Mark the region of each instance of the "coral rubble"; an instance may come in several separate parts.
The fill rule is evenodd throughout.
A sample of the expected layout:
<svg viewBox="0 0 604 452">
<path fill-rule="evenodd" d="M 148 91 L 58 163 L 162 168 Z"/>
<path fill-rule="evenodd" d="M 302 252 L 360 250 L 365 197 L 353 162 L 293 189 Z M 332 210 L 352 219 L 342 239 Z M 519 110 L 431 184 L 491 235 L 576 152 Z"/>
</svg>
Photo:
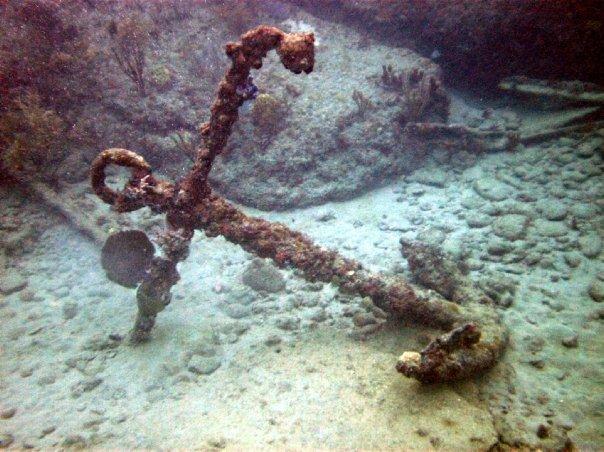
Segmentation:
<svg viewBox="0 0 604 452">
<path fill-rule="evenodd" d="M 101 199 L 122 213 L 148 206 L 156 213 L 166 213 L 168 226 L 160 242 L 165 258 L 155 258 L 137 293 L 139 313 L 132 337 L 135 341 L 147 339 L 157 315 L 170 300 L 170 288 L 179 280 L 175 264 L 187 256 L 189 243 L 194 229 L 204 230 L 207 236 L 221 236 L 260 257 L 270 258 L 280 267 L 298 268 L 308 280 L 332 283 L 344 291 L 370 297 L 377 306 L 404 320 L 451 331 L 434 341 L 419 354 L 406 353 L 397 366 L 402 373 L 424 382 L 450 381 L 466 378 L 492 367 L 505 349 L 506 333 L 491 305 L 478 302 L 472 298 L 450 302 L 434 293 L 424 291 L 399 277 L 387 277 L 365 270 L 361 264 L 315 244 L 302 233 L 291 230 L 284 225 L 248 216 L 213 192 L 208 182 L 208 176 L 215 158 L 222 152 L 238 115 L 238 109 L 248 97 L 241 94 L 249 84 L 250 69 L 259 69 L 268 51 L 275 49 L 285 67 L 295 74 L 312 72 L 314 64 L 314 36 L 310 33 L 285 33 L 275 27 L 261 26 L 242 35 L 240 42 L 227 44 L 226 52 L 232 63 L 219 85 L 217 97 L 212 107 L 210 120 L 200 128 L 205 144 L 198 151 L 191 171 L 180 181 L 174 184 L 154 178 L 148 163 L 139 155 L 123 149 L 110 149 L 102 152 L 92 164 L 91 177 L 94 191 Z M 120 193 L 105 185 L 105 168 L 111 164 L 130 168 L 133 176 Z"/>
</svg>

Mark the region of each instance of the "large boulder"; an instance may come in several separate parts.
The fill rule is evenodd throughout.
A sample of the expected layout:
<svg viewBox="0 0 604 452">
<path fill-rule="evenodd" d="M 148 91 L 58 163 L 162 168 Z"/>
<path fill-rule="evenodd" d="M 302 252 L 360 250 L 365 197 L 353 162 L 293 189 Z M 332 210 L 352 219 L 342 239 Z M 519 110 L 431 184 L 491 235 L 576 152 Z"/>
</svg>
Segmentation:
<svg viewBox="0 0 604 452">
<path fill-rule="evenodd" d="M 227 148 L 217 160 L 211 175 L 212 184 L 224 195 L 243 204 L 265 209 L 284 209 L 351 197 L 396 176 L 407 173 L 418 167 L 431 147 L 429 143 L 404 131 L 404 127 L 409 121 L 446 120 L 448 113 L 448 98 L 442 86 L 440 69 L 435 63 L 407 49 L 373 45 L 363 36 L 346 28 L 303 15 L 305 22 L 287 21 L 278 25 L 290 30 L 314 30 L 318 44 L 315 71 L 308 76 L 292 76 L 279 64 L 276 55 L 270 55 L 255 80 L 261 92 L 257 99 L 244 105 Z"/>
</svg>

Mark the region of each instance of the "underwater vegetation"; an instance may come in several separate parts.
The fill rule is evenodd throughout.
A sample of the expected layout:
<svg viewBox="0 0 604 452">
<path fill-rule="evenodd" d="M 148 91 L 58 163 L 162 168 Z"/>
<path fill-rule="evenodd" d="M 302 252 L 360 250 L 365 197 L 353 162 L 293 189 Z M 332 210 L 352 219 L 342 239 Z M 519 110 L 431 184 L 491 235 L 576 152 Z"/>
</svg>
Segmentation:
<svg viewBox="0 0 604 452">
<path fill-rule="evenodd" d="M 382 75 L 380 79 L 381 86 L 397 95 L 397 102 L 402 105 L 398 118 L 402 125 L 412 122 L 417 122 L 428 120 L 428 114 L 445 122 L 449 114 L 449 99 L 439 78 L 425 73 L 420 68 L 415 68 L 398 72 L 390 65 L 383 65 L 382 70 Z"/>
<path fill-rule="evenodd" d="M 7 2 L 0 10 L 0 14 L 6 26 L 0 37 L 0 143 L 0 169 L 4 168 L 3 173 L 12 171 L 21 176 L 39 178 L 52 177 L 52 173 L 57 171 L 58 165 L 67 156 L 66 143 L 81 144 L 91 138 L 85 119 L 81 119 L 77 106 L 82 99 L 91 97 L 93 81 L 93 68 L 98 55 L 87 34 L 66 18 L 68 14 L 74 14 L 81 2 L 75 0 L 62 2 L 28 0 L 20 2 Z M 79 80 L 76 85 L 71 82 L 74 78 Z"/>
<path fill-rule="evenodd" d="M 23 177 L 38 178 L 50 183 L 56 182 L 56 174 L 60 167 L 59 165 L 67 154 L 65 136 L 67 127 L 61 117 L 55 111 L 42 107 L 39 95 L 29 92 L 22 97 L 14 100 L 14 104 L 0 119 L 0 145 L 3 150 L 0 154 L 0 167 L 3 167 L 13 175 Z"/>
</svg>

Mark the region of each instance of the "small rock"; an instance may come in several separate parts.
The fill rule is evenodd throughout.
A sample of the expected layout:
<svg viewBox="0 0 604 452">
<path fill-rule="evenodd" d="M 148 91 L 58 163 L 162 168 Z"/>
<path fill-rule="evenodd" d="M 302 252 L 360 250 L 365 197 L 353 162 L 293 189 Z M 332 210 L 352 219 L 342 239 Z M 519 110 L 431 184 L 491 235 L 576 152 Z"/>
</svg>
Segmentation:
<svg viewBox="0 0 604 452">
<path fill-rule="evenodd" d="M 427 168 L 423 169 L 420 169 L 416 171 L 406 179 L 409 181 L 436 187 L 441 188 L 445 187 L 447 180 L 447 175 L 442 169 L 438 168 Z"/>
<path fill-rule="evenodd" d="M 468 270 L 472 271 L 476 271 L 480 270 L 484 268 L 484 263 L 477 259 L 470 258 L 465 261 Z"/>
<path fill-rule="evenodd" d="M 15 414 L 17 410 L 13 407 L 9 408 L 7 408 L 0 410 L 0 418 L 3 419 L 8 419 L 12 418 Z"/>
<path fill-rule="evenodd" d="M 492 255 L 496 256 L 500 256 L 509 253 L 514 250 L 514 246 L 507 241 L 503 240 L 499 238 L 492 238 L 487 244 L 487 252 Z"/>
<path fill-rule="evenodd" d="M 323 211 L 318 213 L 315 217 L 315 220 L 319 222 L 327 222 L 335 219 L 336 217 L 335 212 L 331 210 L 326 210 L 328 211 Z"/>
<path fill-rule="evenodd" d="M 570 206 L 570 211 L 573 216 L 580 219 L 590 219 L 594 217 L 594 216 L 598 214 L 598 210 L 596 206 L 588 204 L 577 203 Z"/>
<path fill-rule="evenodd" d="M 588 292 L 591 297 L 594 301 L 599 303 L 604 301 L 604 282 L 598 280 L 594 280 L 591 284 L 588 290 Z"/>
<path fill-rule="evenodd" d="M 234 319 L 239 319 L 247 317 L 251 315 L 252 311 L 251 306 L 246 306 L 239 304 L 229 304 L 222 307 L 223 311 L 230 317 Z"/>
<path fill-rule="evenodd" d="M 216 449 L 222 449 L 226 448 L 227 444 L 227 442 L 225 438 L 221 437 L 217 438 L 213 438 L 208 440 L 207 443 L 209 447 Z"/>
<path fill-rule="evenodd" d="M 487 226 L 492 223 L 492 219 L 488 215 L 480 214 L 470 214 L 466 219 L 467 224 L 471 228 L 482 228 Z"/>
<path fill-rule="evenodd" d="M 100 334 L 95 334 L 86 341 L 82 348 L 88 351 L 102 351 L 111 349 L 115 348 L 119 346 L 121 342 L 121 338 L 115 336 L 111 334 L 107 336 Z"/>
<path fill-rule="evenodd" d="M 492 201 L 501 201 L 507 199 L 512 195 L 513 191 L 511 187 L 492 178 L 485 178 L 474 181 L 473 188 L 478 195 L 487 200 Z"/>
<path fill-rule="evenodd" d="M 310 314 L 308 318 L 313 321 L 320 323 L 326 320 L 327 318 L 327 314 L 325 310 L 326 309 L 320 308 L 314 311 Z"/>
<path fill-rule="evenodd" d="M 543 257 L 540 253 L 536 252 L 530 252 L 529 254 L 528 252 L 524 259 L 524 263 L 529 266 L 533 266 L 537 264 L 541 261 Z"/>
<path fill-rule="evenodd" d="M 579 145 L 576 150 L 577 155 L 582 158 L 588 158 L 592 157 L 597 150 L 601 150 L 604 146 L 604 141 L 601 137 L 596 137 Z"/>
<path fill-rule="evenodd" d="M 71 395 L 75 398 L 80 397 L 83 393 L 92 391 L 102 383 L 103 379 L 98 377 L 92 378 L 82 380 L 74 384 L 71 389 Z"/>
<path fill-rule="evenodd" d="M 18 292 L 22 290 L 26 287 L 28 283 L 26 279 L 20 275 L 15 271 L 9 271 L 0 277 L 0 294 L 5 295 L 9 295 Z"/>
<path fill-rule="evenodd" d="M 35 369 L 31 366 L 28 366 L 26 367 L 20 371 L 20 375 L 22 378 L 26 378 L 31 376 L 33 373 Z"/>
<path fill-rule="evenodd" d="M 562 345 L 563 345 L 568 348 L 576 348 L 578 345 L 578 336 L 577 334 L 573 334 L 562 339 Z"/>
<path fill-rule="evenodd" d="M 546 438 L 550 435 L 550 431 L 552 429 L 548 426 L 544 424 L 540 424 L 537 429 L 536 433 L 538 437 L 542 439 Z"/>
<path fill-rule="evenodd" d="M 268 346 L 274 346 L 279 344 L 282 342 L 282 338 L 278 335 L 274 334 L 269 336 L 264 340 L 264 344 Z"/>
<path fill-rule="evenodd" d="M 243 272 L 242 279 L 243 283 L 254 290 L 272 293 L 280 292 L 285 289 L 286 285 L 285 281 L 280 271 L 273 265 L 263 259 L 255 258 L 250 263 Z"/>
<path fill-rule="evenodd" d="M 603 245 L 602 240 L 599 236 L 593 233 L 591 233 L 578 238 L 579 247 L 581 251 L 585 256 L 589 258 L 593 258 L 597 257 L 601 253 Z"/>
<path fill-rule="evenodd" d="M 19 294 L 19 298 L 22 302 L 26 303 L 31 302 L 36 300 L 36 295 L 34 291 L 27 289 L 23 289 Z"/>
<path fill-rule="evenodd" d="M 431 245 L 438 246 L 442 246 L 442 244 L 446 239 L 446 234 L 442 230 L 434 228 L 427 228 L 420 231 L 417 236 L 417 240 L 426 244 Z"/>
<path fill-rule="evenodd" d="M 368 325 L 377 323 L 377 321 L 374 316 L 368 313 L 363 312 L 359 312 L 353 316 L 353 323 L 358 327 L 362 327 Z"/>
<path fill-rule="evenodd" d="M 534 367 L 538 369 L 543 369 L 545 366 L 545 361 L 542 359 L 533 359 L 535 360 L 530 360 L 529 363 Z"/>
<path fill-rule="evenodd" d="M 285 316 L 287 317 L 282 317 L 277 319 L 276 322 L 276 326 L 281 329 L 288 331 L 290 331 L 298 329 L 300 321 L 297 317 L 289 316 Z"/>
<path fill-rule="evenodd" d="M 68 320 L 72 319 L 77 315 L 79 308 L 78 304 L 74 301 L 68 301 L 64 303 L 63 304 L 62 309 L 63 315 L 64 320 Z"/>
<path fill-rule="evenodd" d="M 348 333 L 350 338 L 360 340 L 364 340 L 371 335 L 374 334 L 382 328 L 383 322 L 379 323 L 368 324 L 361 327 L 357 327 L 352 330 Z"/>
<path fill-rule="evenodd" d="M 582 258 L 581 254 L 578 252 L 568 252 L 570 253 L 565 253 L 564 256 L 565 261 L 569 267 L 574 268 L 578 267 L 581 264 Z"/>
<path fill-rule="evenodd" d="M 493 233 L 498 236 L 512 241 L 517 240 L 523 237 L 525 233 L 528 220 L 526 216 L 515 214 L 508 214 L 500 217 L 495 220 L 492 225 Z"/>
<path fill-rule="evenodd" d="M 14 442 L 14 438 L 13 435 L 6 433 L 0 433 L 0 449 L 3 448 L 7 448 Z"/>
<path fill-rule="evenodd" d="M 63 439 L 62 444 L 63 446 L 73 448 L 75 449 L 78 448 L 82 449 L 86 447 L 86 442 L 85 438 L 80 435 L 70 434 L 72 435 L 68 435 Z"/>
<path fill-rule="evenodd" d="M 238 336 L 242 335 L 250 329 L 250 325 L 244 322 L 240 321 L 230 323 L 226 324 L 220 327 L 220 331 L 224 334 L 228 334 L 232 333 Z"/>
<path fill-rule="evenodd" d="M 39 377 L 37 381 L 38 385 L 43 386 L 47 385 L 54 384 L 56 380 L 56 375 L 52 373 L 48 373 Z"/>
<path fill-rule="evenodd" d="M 55 431 L 56 430 L 56 426 L 54 425 L 49 425 L 41 430 L 40 438 L 42 438 Z"/>
<path fill-rule="evenodd" d="M 198 355 L 193 355 L 189 361 L 188 366 L 188 370 L 193 373 L 200 375 L 207 375 L 211 374 L 215 371 L 221 366 L 221 359 L 215 356 L 210 357 L 206 357 Z"/>
<path fill-rule="evenodd" d="M 555 199 L 540 199 L 536 204 L 537 208 L 547 220 L 558 221 L 563 220 L 567 214 L 567 210 L 566 206 L 562 204 L 559 200 Z"/>
<path fill-rule="evenodd" d="M 547 237 L 559 237 L 565 235 L 568 231 L 566 227 L 563 223 L 546 220 L 538 219 L 534 223 L 537 234 Z"/>
</svg>

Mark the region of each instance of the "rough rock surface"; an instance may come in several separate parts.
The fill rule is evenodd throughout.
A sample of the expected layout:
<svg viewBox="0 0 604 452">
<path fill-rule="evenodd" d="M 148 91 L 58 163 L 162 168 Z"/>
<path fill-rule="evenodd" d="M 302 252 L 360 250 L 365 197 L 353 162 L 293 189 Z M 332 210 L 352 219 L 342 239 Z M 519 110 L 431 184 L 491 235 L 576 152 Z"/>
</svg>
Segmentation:
<svg viewBox="0 0 604 452">
<path fill-rule="evenodd" d="M 285 287 L 286 283 L 280 271 L 271 263 L 263 259 L 255 258 L 248 265 L 245 269 L 242 275 L 242 282 L 249 287 L 257 291 L 260 291 L 272 293 L 282 291 Z"/>
<path fill-rule="evenodd" d="M 262 93 L 266 93 L 284 107 L 284 127 L 268 127 L 264 130 L 255 123 L 255 110 L 263 99 L 259 98 L 243 108 L 227 149 L 217 161 L 211 174 L 211 182 L 224 195 L 243 204 L 269 210 L 303 206 L 338 199 L 345 199 L 388 181 L 392 177 L 410 172 L 419 166 L 429 146 L 401 132 L 402 101 L 395 92 L 380 85 L 383 65 L 391 65 L 395 71 L 419 69 L 427 76 L 441 77 L 438 65 L 407 49 L 399 49 L 376 45 L 361 46 L 362 36 L 353 31 L 307 16 L 303 21 L 286 23 L 284 27 L 294 30 L 308 28 L 313 29 L 318 40 L 315 71 L 307 77 L 291 79 L 277 63 L 275 55 L 270 55 L 255 81 Z M 360 108 L 354 100 L 355 91 L 370 103 Z M 431 183 L 443 186 L 444 182 L 433 177 Z"/>
</svg>

